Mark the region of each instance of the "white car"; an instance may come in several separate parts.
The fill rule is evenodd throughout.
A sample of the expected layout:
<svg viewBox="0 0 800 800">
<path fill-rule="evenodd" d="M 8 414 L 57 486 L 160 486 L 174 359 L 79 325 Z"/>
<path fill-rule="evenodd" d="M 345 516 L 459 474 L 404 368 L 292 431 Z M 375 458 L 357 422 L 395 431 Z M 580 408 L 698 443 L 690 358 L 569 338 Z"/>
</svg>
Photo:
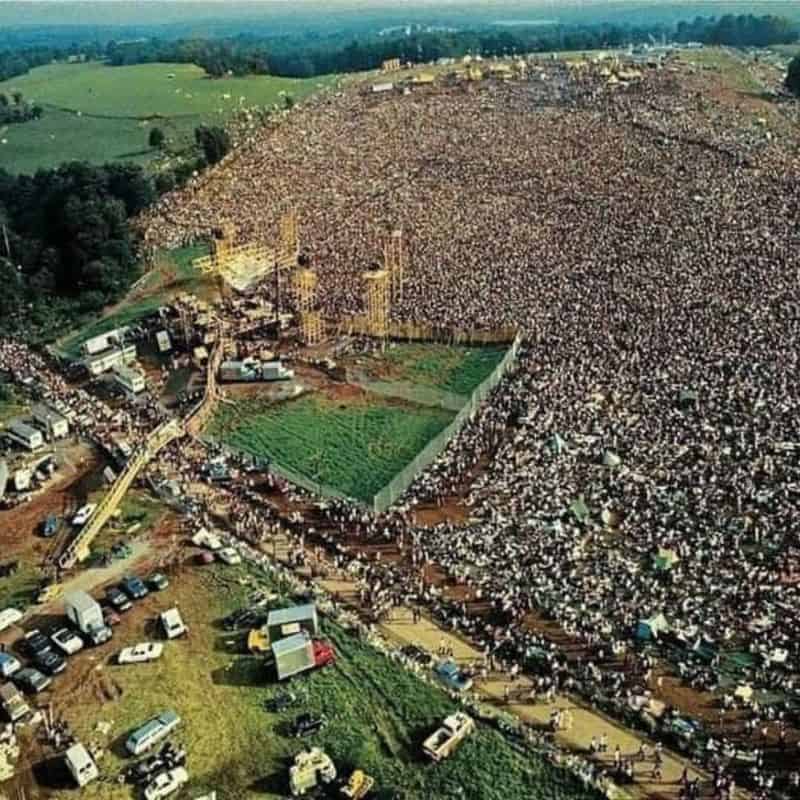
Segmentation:
<svg viewBox="0 0 800 800">
<path fill-rule="evenodd" d="M 159 643 L 145 642 L 131 647 L 125 648 L 118 653 L 117 660 L 118 664 L 131 664 L 142 663 L 156 660 L 160 658 L 163 652 L 163 644 Z"/>
<path fill-rule="evenodd" d="M 223 545 L 221 539 L 215 534 L 209 531 L 205 528 L 201 528 L 191 539 L 192 543 L 197 546 L 204 547 L 212 551 L 216 551 L 222 549 Z"/>
<path fill-rule="evenodd" d="M 72 525 L 77 526 L 84 526 L 94 512 L 97 506 L 96 504 L 90 503 L 79 508 L 72 520 Z"/>
<path fill-rule="evenodd" d="M 225 564 L 232 565 L 241 564 L 242 559 L 239 553 L 232 547 L 227 547 L 217 552 L 217 558 Z"/>
<path fill-rule="evenodd" d="M 151 783 L 148 784 L 144 791 L 144 796 L 145 800 L 159 800 L 166 797 L 176 791 L 187 782 L 189 778 L 188 773 L 184 767 L 177 767 L 168 771 L 158 774 Z"/>
<path fill-rule="evenodd" d="M 55 645 L 66 655 L 72 655 L 83 649 L 84 643 L 82 639 L 73 631 L 66 627 L 60 629 L 50 636 Z"/>
</svg>

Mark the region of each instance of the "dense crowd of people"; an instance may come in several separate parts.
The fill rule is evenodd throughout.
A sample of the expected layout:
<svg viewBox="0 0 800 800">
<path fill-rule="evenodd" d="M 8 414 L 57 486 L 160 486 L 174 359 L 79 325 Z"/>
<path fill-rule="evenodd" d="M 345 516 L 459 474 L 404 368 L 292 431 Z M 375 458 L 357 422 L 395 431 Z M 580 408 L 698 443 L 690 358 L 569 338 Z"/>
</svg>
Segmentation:
<svg viewBox="0 0 800 800">
<path fill-rule="evenodd" d="M 611 87 L 600 69 L 537 64 L 525 80 L 476 86 L 442 85 L 406 94 L 366 95 L 353 88 L 312 101 L 276 128 L 266 129 L 200 180 L 162 200 L 141 222 L 149 247 L 185 245 L 232 221 L 242 240 L 274 241 L 279 214 L 290 201 L 300 212 L 302 246 L 320 277 L 320 305 L 328 318 L 339 319 L 362 311 L 361 273 L 380 259 L 380 234 L 398 227 L 404 230 L 409 264 L 403 300 L 392 308 L 393 317 L 463 329 L 517 325 L 525 339 L 516 366 L 436 462 L 417 479 L 400 508 L 379 519 L 346 504 L 330 503 L 323 531 L 339 567 L 353 566 L 362 583 L 365 603 L 378 610 L 398 604 L 427 605 L 449 626 L 473 638 L 502 668 L 537 671 L 543 691 L 576 691 L 630 703 L 636 690 L 659 693 L 652 665 L 633 643 L 660 636 L 688 686 L 718 692 L 736 706 L 732 689 L 743 680 L 788 699 L 800 699 L 800 528 L 800 393 L 798 385 L 800 190 L 796 142 L 776 140 L 750 117 L 686 89 L 678 66 L 648 73 L 624 86 Z M 751 701 L 742 736 L 751 745 L 794 746 L 785 712 Z M 441 503 L 462 495 L 470 521 L 417 528 L 412 511 L 419 503 Z M 241 533 L 277 530 L 275 513 L 253 511 L 259 498 L 245 487 L 236 499 Z M 394 542 L 404 557 L 390 564 L 344 548 L 337 535 L 355 531 L 363 542 Z M 532 615 L 552 622 L 583 648 L 577 662 L 529 622 Z M 464 600 L 448 599 L 437 584 L 422 579 L 424 565 L 435 566 L 464 588 Z M 771 768 L 756 754 L 748 780 L 758 791 L 772 791 Z M 731 792 L 730 778 L 712 753 L 717 797 Z M 16 345 L 1 346 L 0 368 L 20 369 Z M 786 769 L 779 786 L 797 785 L 797 772 Z M 746 666 L 738 672 L 725 661 L 735 652 Z"/>
</svg>

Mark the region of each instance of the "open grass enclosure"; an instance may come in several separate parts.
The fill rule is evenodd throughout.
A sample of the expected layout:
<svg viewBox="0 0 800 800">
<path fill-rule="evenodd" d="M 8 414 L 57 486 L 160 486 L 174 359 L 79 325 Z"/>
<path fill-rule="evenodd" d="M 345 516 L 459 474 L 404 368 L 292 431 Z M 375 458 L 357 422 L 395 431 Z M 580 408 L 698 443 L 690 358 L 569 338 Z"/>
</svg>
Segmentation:
<svg viewBox="0 0 800 800">
<path fill-rule="evenodd" d="M 207 245 L 201 244 L 156 255 L 154 268 L 145 274 L 124 299 L 101 317 L 87 321 L 78 329 L 68 334 L 56 344 L 57 349 L 67 357 L 74 359 L 80 356 L 81 345 L 89 339 L 111 330 L 131 324 L 153 313 L 173 296 L 185 292 L 197 293 L 208 281 L 196 271 L 192 263 L 194 259 L 207 253 Z"/>
<path fill-rule="evenodd" d="M 180 797 L 194 797 L 214 789 L 221 798 L 272 800 L 289 796 L 288 771 L 293 756 L 305 746 L 320 746 L 333 758 L 342 779 L 355 767 L 363 768 L 377 780 L 372 797 L 411 800 L 581 800 L 596 797 L 564 773 L 540 759 L 520 753 L 497 733 L 483 725 L 448 761 L 436 766 L 422 758 L 420 743 L 455 706 L 444 694 L 332 624 L 322 628 L 337 649 L 336 665 L 293 679 L 288 686 L 300 699 L 296 706 L 278 714 L 266 712 L 265 701 L 280 688 L 260 658 L 242 654 L 243 633 L 224 632 L 218 623 L 225 614 L 242 605 L 250 589 L 242 582 L 254 580 L 246 566 L 232 568 L 219 565 L 208 571 L 183 571 L 167 590 L 143 600 L 146 622 L 140 616 L 113 649 L 150 637 L 149 621 L 159 609 L 177 604 L 190 629 L 189 638 L 166 643 L 162 660 L 137 666 L 115 666 L 110 661 L 86 653 L 81 668 L 86 672 L 69 704 L 62 710 L 82 741 L 104 741 L 111 745 L 99 763 L 105 777 L 80 791 L 85 800 L 129 800 L 137 795 L 133 787 L 115 782 L 118 772 L 133 760 L 124 754 L 123 742 L 131 730 L 156 713 L 173 708 L 183 720 L 173 738 L 186 746 L 190 784 Z M 285 734 L 294 716 L 305 711 L 326 714 L 328 725 L 309 739 L 295 740 Z M 107 735 L 98 734 L 98 722 L 111 725 Z M 74 788 L 55 795 L 64 798 L 76 796 Z M 274 590 L 262 577 L 257 582 Z"/>
<path fill-rule="evenodd" d="M 386 352 L 372 357 L 373 365 L 379 372 L 384 371 L 392 378 L 439 389 L 468 397 L 492 372 L 501 361 L 507 349 L 502 347 L 463 347 L 429 343 L 425 344 L 405 344 L 399 343 L 391 346 Z"/>
<path fill-rule="evenodd" d="M 341 401 L 326 395 L 312 394 L 274 405 L 254 398 L 220 405 L 206 433 L 209 437 L 256 456 L 268 458 L 315 481 L 332 487 L 355 499 L 368 501 L 400 471 L 432 439 L 452 421 L 454 414 L 448 410 L 419 406 L 360 392 Z"/>
<path fill-rule="evenodd" d="M 84 64 L 53 64 L 37 68 L 0 84 L 0 92 L 21 91 L 26 99 L 44 107 L 44 116 L 39 120 L 3 127 L 0 148 L 0 166 L 14 173 L 30 173 L 39 168 L 52 167 L 69 160 L 84 160 L 98 164 L 118 160 L 146 163 L 160 155 L 148 145 L 149 130 L 158 126 L 166 134 L 169 151 L 180 150 L 192 141 L 194 127 L 203 124 L 222 124 L 241 109 L 281 104 L 283 91 L 301 100 L 320 87 L 330 84 L 332 78 L 322 77 L 305 80 L 259 76 L 237 78 L 211 79 L 196 65 L 163 63 L 116 67 L 93 62 Z"/>
</svg>

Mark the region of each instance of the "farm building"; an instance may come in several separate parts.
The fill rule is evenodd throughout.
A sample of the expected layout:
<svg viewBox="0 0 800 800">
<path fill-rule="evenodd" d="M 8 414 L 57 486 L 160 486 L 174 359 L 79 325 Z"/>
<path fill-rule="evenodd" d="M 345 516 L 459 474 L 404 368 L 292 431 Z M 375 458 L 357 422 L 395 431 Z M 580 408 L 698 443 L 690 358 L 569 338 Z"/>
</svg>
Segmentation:
<svg viewBox="0 0 800 800">
<path fill-rule="evenodd" d="M 45 433 L 49 439 L 63 438 L 69 434 L 69 423 L 63 416 L 45 404 L 35 404 L 32 409 L 32 415 L 34 422 L 44 429 Z"/>
<path fill-rule="evenodd" d="M 146 386 L 146 381 L 144 375 L 138 370 L 121 364 L 114 367 L 114 382 L 128 392 L 133 394 L 137 394 L 145 390 Z"/>
<path fill-rule="evenodd" d="M 286 637 L 305 631 L 313 637 L 319 634 L 319 622 L 315 604 L 306 604 L 283 609 L 274 610 L 269 613 L 266 624 L 269 641 L 274 643 Z"/>
<path fill-rule="evenodd" d="M 39 449 L 44 446 L 44 440 L 40 431 L 33 427 L 20 421 L 14 421 L 5 429 L 6 436 L 15 442 L 32 451 Z"/>
<path fill-rule="evenodd" d="M 137 353 L 135 345 L 129 345 L 116 348 L 94 355 L 90 355 L 85 359 L 84 364 L 90 374 L 95 377 L 99 376 L 109 371 L 118 365 L 125 365 L 129 364 L 135 360 Z"/>
</svg>

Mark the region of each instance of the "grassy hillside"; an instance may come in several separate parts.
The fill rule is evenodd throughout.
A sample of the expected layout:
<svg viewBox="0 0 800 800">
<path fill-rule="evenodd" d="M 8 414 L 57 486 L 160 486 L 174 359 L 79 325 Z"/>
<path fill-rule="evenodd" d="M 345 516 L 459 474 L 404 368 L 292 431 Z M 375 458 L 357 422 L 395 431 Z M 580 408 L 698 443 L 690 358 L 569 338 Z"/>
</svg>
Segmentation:
<svg viewBox="0 0 800 800">
<path fill-rule="evenodd" d="M 198 66 L 183 64 L 148 64 L 125 67 L 110 67 L 99 63 L 77 64 L 60 63 L 37 68 L 25 75 L 0 83 L 0 92 L 21 91 L 26 99 L 44 107 L 45 113 L 40 120 L 0 128 L 0 166 L 12 172 L 31 172 L 40 167 L 54 166 L 65 160 L 79 159 L 97 163 L 116 160 L 130 160 L 146 163 L 158 154 L 147 145 L 150 127 L 156 126 L 165 131 L 171 151 L 179 149 L 191 141 L 194 128 L 201 123 L 222 123 L 241 109 L 266 107 L 282 102 L 282 93 L 290 93 L 297 101 L 332 82 L 332 77 L 301 80 L 260 76 L 239 78 L 211 79 Z"/>
</svg>

